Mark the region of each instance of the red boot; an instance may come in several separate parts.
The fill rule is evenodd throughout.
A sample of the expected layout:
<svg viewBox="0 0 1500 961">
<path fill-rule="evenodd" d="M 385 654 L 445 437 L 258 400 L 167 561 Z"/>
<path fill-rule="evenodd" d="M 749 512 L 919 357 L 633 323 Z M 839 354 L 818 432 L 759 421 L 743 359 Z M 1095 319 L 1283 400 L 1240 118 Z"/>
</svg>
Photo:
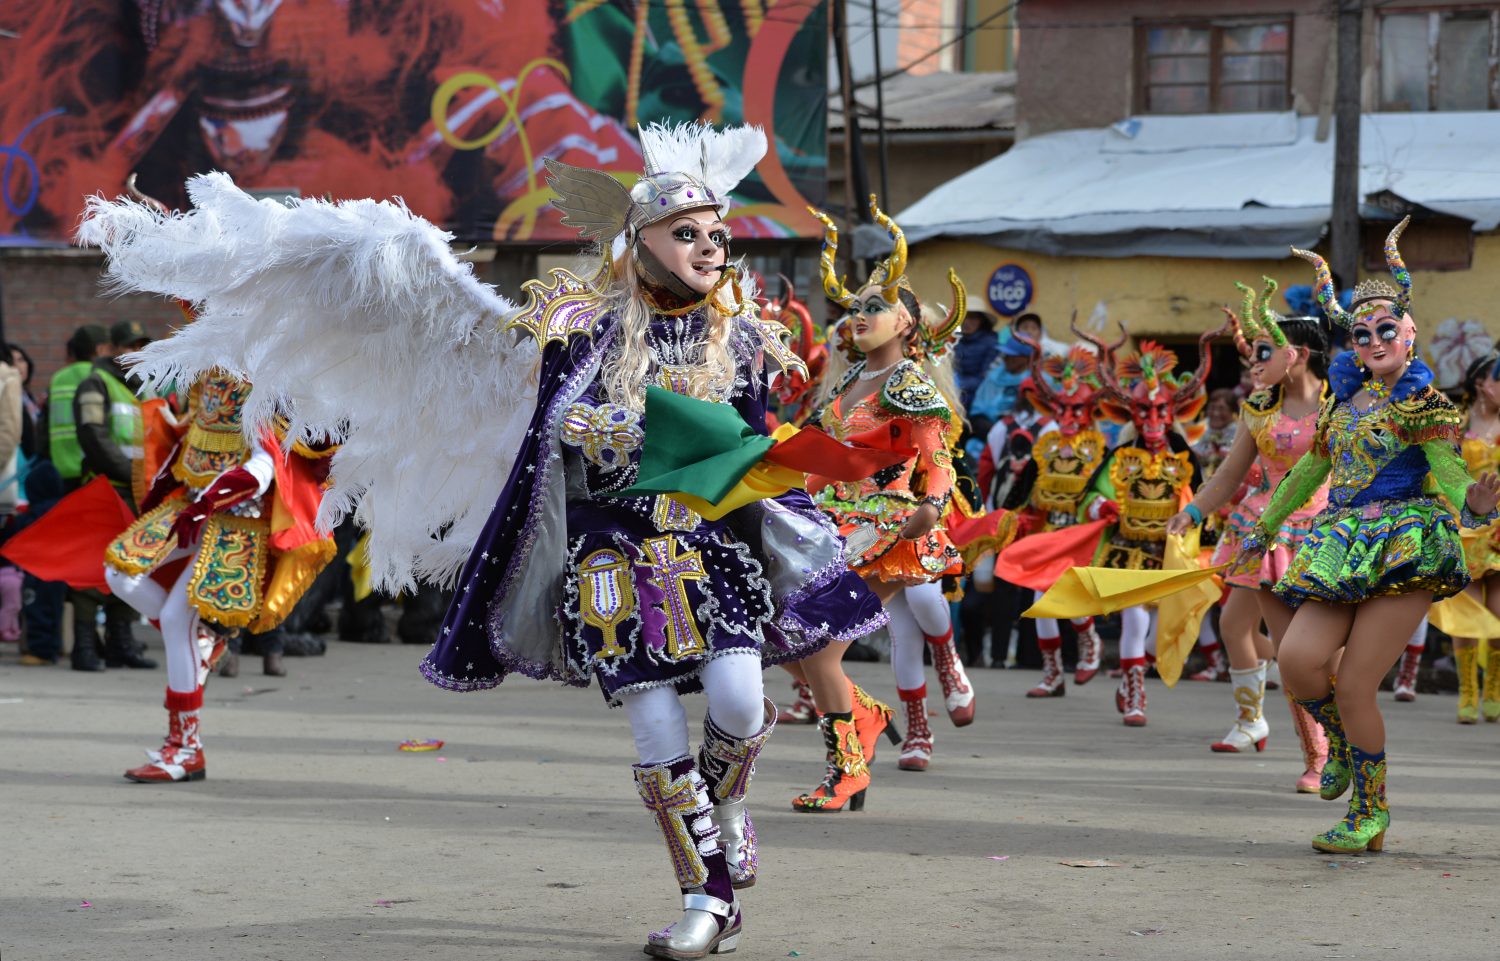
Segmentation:
<svg viewBox="0 0 1500 961">
<path fill-rule="evenodd" d="M 1146 697 L 1144 689 L 1145 669 L 1145 658 L 1131 658 L 1122 660 L 1121 664 L 1124 674 L 1120 685 L 1116 692 L 1116 702 L 1117 710 L 1124 715 L 1123 725 L 1137 727 L 1146 727 Z"/>
<path fill-rule="evenodd" d="M 160 751 L 147 751 L 149 762 L 137 768 L 126 771 L 124 776 L 131 781 L 147 783 L 203 780 L 206 776 L 206 763 L 202 745 L 198 735 L 199 714 L 202 704 L 202 687 L 191 694 L 166 690 L 166 705 L 169 715 L 169 733 Z"/>
<path fill-rule="evenodd" d="M 940 637 L 924 636 L 930 647 L 934 666 L 938 674 L 944 697 L 946 709 L 954 726 L 961 727 L 971 724 L 974 718 L 974 692 L 962 664 L 957 655 L 951 626 L 946 633 Z"/>
<path fill-rule="evenodd" d="M 1074 679 L 1076 684 L 1082 686 L 1092 679 L 1100 669 L 1102 650 L 1102 642 L 1095 627 L 1093 618 L 1084 618 L 1083 623 L 1073 622 L 1077 634 L 1078 656 Z"/>
<path fill-rule="evenodd" d="M 1060 651 L 1061 647 L 1061 637 L 1044 638 L 1038 637 L 1038 644 L 1043 660 L 1043 674 L 1039 684 L 1027 691 L 1027 698 L 1044 698 L 1065 696 L 1066 688 Z"/>
<path fill-rule="evenodd" d="M 805 682 L 793 679 L 792 686 L 796 697 L 789 706 L 780 709 L 777 716 L 777 722 L 783 724 L 817 724 L 818 713 L 814 704 L 811 689 Z"/>
<path fill-rule="evenodd" d="M 933 749 L 933 740 L 929 725 L 926 701 L 926 685 L 914 690 L 897 690 L 905 710 L 907 726 L 906 736 L 901 746 L 901 754 L 897 764 L 899 769 L 912 771 L 925 771 L 929 764 Z"/>
<path fill-rule="evenodd" d="M 1186 680 L 1206 682 L 1229 682 L 1228 663 L 1219 643 L 1201 645 L 1206 661 L 1205 667 L 1201 671 L 1187 676 Z"/>
<path fill-rule="evenodd" d="M 1402 702 L 1412 702 L 1416 700 L 1416 687 L 1417 675 L 1424 648 L 1408 645 L 1403 653 L 1393 685 L 1396 700 Z"/>
</svg>

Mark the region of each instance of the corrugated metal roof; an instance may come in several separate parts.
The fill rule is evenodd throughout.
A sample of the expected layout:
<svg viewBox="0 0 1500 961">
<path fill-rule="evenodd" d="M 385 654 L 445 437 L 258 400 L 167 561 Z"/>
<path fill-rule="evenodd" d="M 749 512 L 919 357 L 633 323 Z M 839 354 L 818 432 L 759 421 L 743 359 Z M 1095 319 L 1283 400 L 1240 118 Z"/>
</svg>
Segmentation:
<svg viewBox="0 0 1500 961">
<path fill-rule="evenodd" d="M 1315 139 L 1316 118 L 1287 113 L 1133 118 L 1108 128 L 1056 132 L 1024 140 L 1006 153 L 941 186 L 896 216 L 909 240 L 966 237 L 991 244 L 1065 255 L 1126 256 L 1143 254 L 1256 258 L 1283 255 L 1289 243 L 1307 248 L 1317 242 L 1330 216 L 1333 142 Z M 1438 212 L 1472 221 L 1476 232 L 1500 227 L 1500 181 L 1494 176 L 1496 154 L 1500 154 L 1500 112 L 1367 114 L 1362 117 L 1360 189 L 1365 217 L 1383 216 L 1370 202 L 1385 193 Z M 883 239 L 856 233 L 855 246 L 861 256 L 872 255 L 860 246 Z"/>
<path fill-rule="evenodd" d="M 985 130 L 1010 131 L 1014 129 L 1016 117 L 1016 75 L 1013 71 L 960 73 L 938 72 L 919 75 L 903 74 L 887 79 L 883 86 L 887 132 L 941 130 Z M 844 127 L 841 96 L 834 90 L 829 97 L 829 123 L 831 129 L 841 131 Z M 876 99 L 874 85 L 867 85 L 856 89 L 856 101 L 862 111 L 874 112 Z M 867 117 L 862 126 L 867 130 L 874 125 Z"/>
</svg>

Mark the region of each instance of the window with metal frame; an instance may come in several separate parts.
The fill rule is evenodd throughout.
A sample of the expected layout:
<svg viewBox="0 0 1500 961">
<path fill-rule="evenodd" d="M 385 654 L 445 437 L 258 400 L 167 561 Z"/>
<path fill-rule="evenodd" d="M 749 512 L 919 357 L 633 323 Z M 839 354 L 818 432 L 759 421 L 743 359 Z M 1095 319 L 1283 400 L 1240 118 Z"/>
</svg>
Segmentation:
<svg viewBox="0 0 1500 961">
<path fill-rule="evenodd" d="M 1290 18 L 1218 18 L 1209 20 L 1138 23 L 1136 31 L 1137 61 L 1139 68 L 1137 108 L 1143 113 L 1162 114 L 1280 111 L 1291 107 L 1290 81 L 1292 23 Z"/>
<path fill-rule="evenodd" d="M 1436 10 L 1380 10 L 1377 33 L 1380 84 L 1379 109 L 1385 111 L 1459 111 L 1500 109 L 1500 4 L 1466 5 Z"/>
</svg>

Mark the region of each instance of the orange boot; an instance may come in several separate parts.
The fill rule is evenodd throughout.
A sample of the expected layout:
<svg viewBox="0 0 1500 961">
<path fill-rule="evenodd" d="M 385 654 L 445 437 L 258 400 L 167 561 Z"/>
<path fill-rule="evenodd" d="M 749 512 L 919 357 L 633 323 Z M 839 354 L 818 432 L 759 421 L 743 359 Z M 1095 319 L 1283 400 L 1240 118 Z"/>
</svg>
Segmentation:
<svg viewBox="0 0 1500 961">
<path fill-rule="evenodd" d="M 824 780 L 810 793 L 792 799 L 792 809 L 804 813 L 819 813 L 843 810 L 859 811 L 863 808 L 867 789 L 871 780 L 869 767 L 865 760 L 852 713 L 825 713 L 819 721 L 827 750 L 827 768 Z"/>
<path fill-rule="evenodd" d="M 900 744 L 901 736 L 893 722 L 894 711 L 890 706 L 874 698 L 851 680 L 850 684 L 853 707 L 853 718 L 865 760 L 867 764 L 873 763 L 879 737 L 882 733 L 894 744 Z"/>
</svg>

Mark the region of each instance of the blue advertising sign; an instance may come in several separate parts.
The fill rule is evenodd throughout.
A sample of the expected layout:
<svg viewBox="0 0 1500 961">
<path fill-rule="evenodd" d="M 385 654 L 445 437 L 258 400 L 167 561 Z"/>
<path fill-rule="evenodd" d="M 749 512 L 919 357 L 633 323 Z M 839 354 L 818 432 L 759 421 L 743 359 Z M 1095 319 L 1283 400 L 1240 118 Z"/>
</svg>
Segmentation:
<svg viewBox="0 0 1500 961">
<path fill-rule="evenodd" d="M 987 287 L 987 299 L 997 314 L 1006 317 L 1014 317 L 1024 312 L 1033 300 L 1035 287 L 1033 279 L 1027 270 L 1018 264 L 1006 263 L 997 267 L 990 277 Z"/>
</svg>

